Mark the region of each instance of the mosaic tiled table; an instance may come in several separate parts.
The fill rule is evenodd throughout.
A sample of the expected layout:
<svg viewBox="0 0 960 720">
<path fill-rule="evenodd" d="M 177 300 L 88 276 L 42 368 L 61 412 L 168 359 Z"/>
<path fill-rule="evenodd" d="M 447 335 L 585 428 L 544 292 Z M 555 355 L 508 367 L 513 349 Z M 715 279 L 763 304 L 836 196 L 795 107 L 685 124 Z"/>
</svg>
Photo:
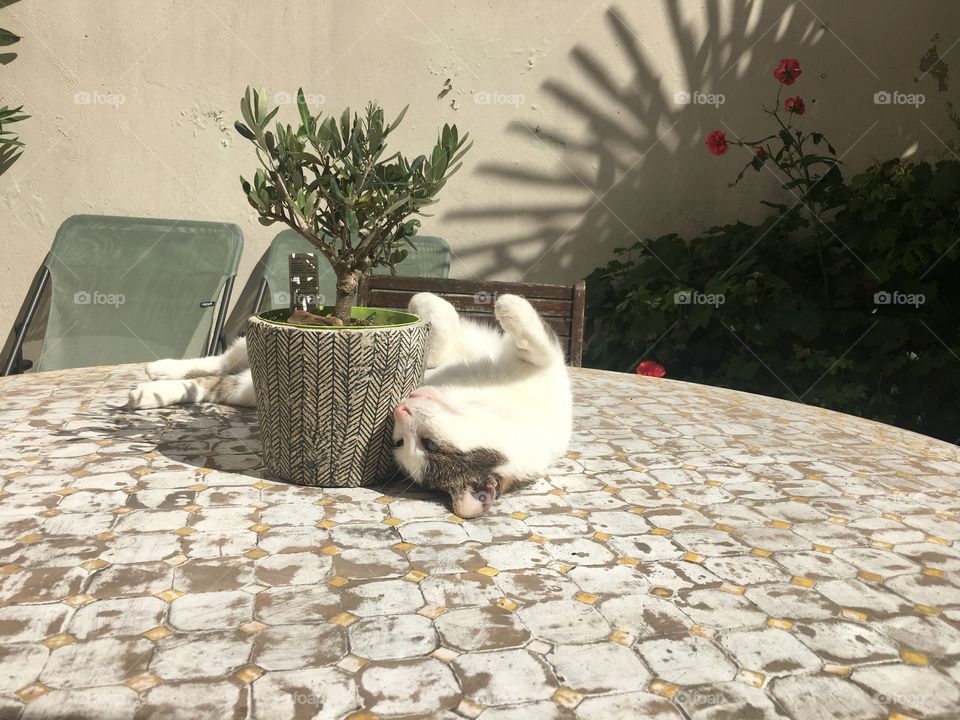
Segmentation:
<svg viewBox="0 0 960 720">
<path fill-rule="evenodd" d="M 735 718 L 960 718 L 960 449 L 889 427 L 800 405 L 690 384 L 582 370 L 574 372 L 577 422 L 570 453 L 541 482 L 502 499 L 489 516 L 464 523 L 439 501 L 404 485 L 354 490 L 300 488 L 276 482 L 261 467 L 254 412 L 213 406 L 130 412 L 116 409 L 143 371 L 139 365 L 29 375 L 0 381 L 0 718 L 218 718 L 403 717 L 731 719 Z"/>
</svg>

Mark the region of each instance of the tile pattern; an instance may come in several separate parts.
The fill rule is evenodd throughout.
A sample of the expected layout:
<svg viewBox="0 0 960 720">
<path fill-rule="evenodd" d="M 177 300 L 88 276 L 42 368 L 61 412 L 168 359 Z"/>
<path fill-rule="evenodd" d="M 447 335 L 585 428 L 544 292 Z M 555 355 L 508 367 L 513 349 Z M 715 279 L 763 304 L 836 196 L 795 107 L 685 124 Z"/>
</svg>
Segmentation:
<svg viewBox="0 0 960 720">
<path fill-rule="evenodd" d="M 804 406 L 696 385 L 588 371 L 573 372 L 578 422 L 569 455 L 533 486 L 504 498 L 489 516 L 464 523 L 439 502 L 406 486 L 325 491 L 273 482 L 262 469 L 254 413 L 209 405 L 130 413 L 115 408 L 143 369 L 129 366 L 50 373 L 0 380 L 0 718 L 285 718 L 289 717 L 636 718 L 960 718 L 960 452 L 956 447 L 881 425 Z"/>
</svg>

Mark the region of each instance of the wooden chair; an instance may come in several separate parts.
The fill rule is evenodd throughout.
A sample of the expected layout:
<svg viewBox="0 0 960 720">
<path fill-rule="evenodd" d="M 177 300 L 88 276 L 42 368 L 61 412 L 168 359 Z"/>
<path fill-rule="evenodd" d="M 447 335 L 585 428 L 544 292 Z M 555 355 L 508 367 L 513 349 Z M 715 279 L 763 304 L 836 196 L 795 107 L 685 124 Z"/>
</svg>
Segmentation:
<svg viewBox="0 0 960 720">
<path fill-rule="evenodd" d="M 573 285 L 561 285 L 454 279 L 389 276 L 364 276 L 361 280 L 358 296 L 358 305 L 393 309 L 406 308 L 412 296 L 419 292 L 432 292 L 451 302 L 462 316 L 493 322 L 494 301 L 499 294 L 515 294 L 525 297 L 557 334 L 571 366 L 580 367 L 582 358 L 585 292 L 585 282 L 581 280 Z"/>
</svg>

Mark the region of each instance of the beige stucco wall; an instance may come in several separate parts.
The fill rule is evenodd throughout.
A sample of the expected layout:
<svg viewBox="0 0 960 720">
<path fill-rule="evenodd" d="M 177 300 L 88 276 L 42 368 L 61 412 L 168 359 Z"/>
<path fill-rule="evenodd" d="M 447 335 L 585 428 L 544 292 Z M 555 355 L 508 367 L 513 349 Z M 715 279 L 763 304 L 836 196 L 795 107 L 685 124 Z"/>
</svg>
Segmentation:
<svg viewBox="0 0 960 720">
<path fill-rule="evenodd" d="M 260 226 L 239 190 L 238 175 L 255 167 L 250 148 L 233 130 L 240 95 L 247 83 L 290 95 L 301 84 L 321 108 L 336 111 L 377 98 L 391 115 L 408 102 L 411 107 L 395 145 L 410 152 L 426 151 L 439 124 L 454 121 L 476 141 L 463 172 L 452 180 L 422 231 L 447 237 L 455 253 L 454 276 L 570 282 L 606 259 L 614 246 L 669 231 L 691 232 L 725 221 L 756 218 L 759 197 L 778 193 L 776 179 L 764 173 L 731 190 L 742 156 L 710 157 L 703 147 L 704 134 L 718 127 L 752 136 L 763 128 L 758 106 L 775 95 L 772 68 L 782 56 L 799 57 L 806 72 L 795 87 L 811 107 L 803 122 L 827 133 L 852 169 L 891 155 L 945 156 L 944 142 L 960 135 L 948 119 L 943 92 L 932 74 L 917 80 L 919 59 L 934 44 L 950 65 L 960 27 L 960 8 L 954 0 L 870 0 L 619 2 L 560 0 L 541 2 L 402 0 L 335 2 L 280 0 L 264 3 L 229 0 L 20 0 L 0 9 L 0 25 L 24 36 L 15 61 L 0 67 L 0 103 L 24 104 L 33 117 L 19 126 L 28 151 L 0 180 L 0 328 L 6 333 L 60 222 L 74 213 L 92 213 L 222 220 L 238 223 L 247 237 L 239 288 L 277 230 Z M 873 94 L 881 90 L 925 93 L 922 107 L 875 105 Z M 675 92 L 723 93 L 726 102 L 718 107 L 676 104 Z"/>
</svg>

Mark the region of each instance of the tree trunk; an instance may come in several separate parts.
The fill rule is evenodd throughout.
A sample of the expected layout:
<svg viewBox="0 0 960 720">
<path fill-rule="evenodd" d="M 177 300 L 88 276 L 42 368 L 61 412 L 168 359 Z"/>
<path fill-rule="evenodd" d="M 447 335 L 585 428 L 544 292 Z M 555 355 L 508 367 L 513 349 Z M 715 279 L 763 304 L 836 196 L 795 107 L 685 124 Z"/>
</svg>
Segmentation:
<svg viewBox="0 0 960 720">
<path fill-rule="evenodd" d="M 358 271 L 353 271 L 338 277 L 336 288 L 336 298 L 334 314 L 338 319 L 342 320 L 345 325 L 350 323 L 354 297 L 358 284 Z"/>
</svg>

